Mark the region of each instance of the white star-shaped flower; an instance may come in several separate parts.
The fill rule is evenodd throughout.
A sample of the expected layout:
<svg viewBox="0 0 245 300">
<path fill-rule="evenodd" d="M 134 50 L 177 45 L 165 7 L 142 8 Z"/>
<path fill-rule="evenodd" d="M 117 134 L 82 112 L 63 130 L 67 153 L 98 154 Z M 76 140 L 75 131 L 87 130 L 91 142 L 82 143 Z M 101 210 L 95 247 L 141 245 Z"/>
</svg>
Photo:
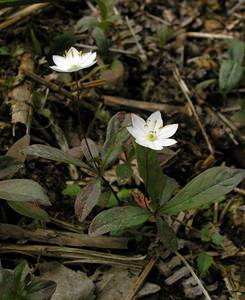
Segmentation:
<svg viewBox="0 0 245 300">
<path fill-rule="evenodd" d="M 71 47 L 67 53 L 64 56 L 54 55 L 52 57 L 55 64 L 54 66 L 49 66 L 54 70 L 60 72 L 75 72 L 85 68 L 87 68 L 91 66 L 96 63 L 96 53 L 94 52 L 90 52 L 83 54 L 73 47 Z"/>
<path fill-rule="evenodd" d="M 155 111 L 157 112 L 152 113 L 146 121 L 140 117 L 134 114 L 131 114 L 132 126 L 126 128 L 134 138 L 136 143 L 145 147 L 150 148 L 154 150 L 162 150 L 164 147 L 173 145 L 177 143 L 176 140 L 169 138 L 174 135 L 178 128 L 178 124 L 174 124 L 163 126 L 163 123 L 160 111 Z"/>
</svg>

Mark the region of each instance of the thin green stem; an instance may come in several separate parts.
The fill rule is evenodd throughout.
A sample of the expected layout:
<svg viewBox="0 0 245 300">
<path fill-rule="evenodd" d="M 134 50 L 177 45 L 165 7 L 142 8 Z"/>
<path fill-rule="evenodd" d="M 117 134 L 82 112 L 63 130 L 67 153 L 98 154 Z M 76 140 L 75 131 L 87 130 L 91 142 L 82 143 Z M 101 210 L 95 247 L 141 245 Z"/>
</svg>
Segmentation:
<svg viewBox="0 0 245 300">
<path fill-rule="evenodd" d="M 75 71 L 75 76 L 77 91 L 77 107 L 78 111 L 79 129 L 79 136 L 82 132 L 82 134 L 80 137 L 81 140 L 84 139 L 87 149 L 95 167 L 97 171 L 97 174 L 107 186 L 111 191 L 119 203 L 120 201 L 120 200 L 108 181 L 105 179 L 101 173 L 100 168 L 92 154 L 88 141 L 86 135 L 82 129 L 81 120 L 81 116 L 79 107 L 80 97 L 80 90 L 78 77 L 76 72 Z"/>
</svg>

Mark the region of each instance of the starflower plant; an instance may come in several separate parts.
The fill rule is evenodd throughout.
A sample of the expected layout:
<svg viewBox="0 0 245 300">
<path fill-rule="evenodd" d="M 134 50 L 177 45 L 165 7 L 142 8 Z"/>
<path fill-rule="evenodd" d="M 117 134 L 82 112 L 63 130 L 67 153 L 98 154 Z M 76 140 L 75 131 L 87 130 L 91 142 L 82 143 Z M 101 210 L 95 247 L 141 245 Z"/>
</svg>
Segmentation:
<svg viewBox="0 0 245 300">
<path fill-rule="evenodd" d="M 90 52 L 83 54 L 73 47 L 71 47 L 65 54 L 64 56 L 54 55 L 52 57 L 55 64 L 54 66 L 49 66 L 54 70 L 60 72 L 75 72 L 89 67 L 95 64 L 96 62 L 96 53 L 94 52 Z"/>
<path fill-rule="evenodd" d="M 158 110 L 150 115 L 146 121 L 140 117 L 134 114 L 131 114 L 132 126 L 126 127 L 130 133 L 135 139 L 136 143 L 145 147 L 155 150 L 162 150 L 164 147 L 173 145 L 178 142 L 174 139 L 169 138 L 174 135 L 178 128 L 178 124 L 174 124 L 163 126 L 161 114 Z"/>
</svg>

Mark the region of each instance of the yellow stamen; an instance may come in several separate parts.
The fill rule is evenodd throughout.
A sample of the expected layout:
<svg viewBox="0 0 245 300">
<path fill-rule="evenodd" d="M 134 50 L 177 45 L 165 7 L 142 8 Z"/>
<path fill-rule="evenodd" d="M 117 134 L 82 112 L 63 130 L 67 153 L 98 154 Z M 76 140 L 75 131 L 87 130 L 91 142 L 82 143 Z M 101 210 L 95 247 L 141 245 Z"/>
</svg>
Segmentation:
<svg viewBox="0 0 245 300">
<path fill-rule="evenodd" d="M 147 139 L 150 141 L 155 141 L 157 138 L 157 136 L 155 132 L 153 131 L 152 131 L 147 135 Z"/>
</svg>

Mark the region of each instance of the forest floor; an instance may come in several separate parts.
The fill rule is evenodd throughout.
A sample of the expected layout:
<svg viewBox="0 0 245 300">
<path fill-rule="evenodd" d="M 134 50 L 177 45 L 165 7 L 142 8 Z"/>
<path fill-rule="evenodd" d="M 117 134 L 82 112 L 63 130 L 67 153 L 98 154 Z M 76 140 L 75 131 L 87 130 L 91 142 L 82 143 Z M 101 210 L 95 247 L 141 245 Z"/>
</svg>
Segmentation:
<svg viewBox="0 0 245 300">
<path fill-rule="evenodd" d="M 223 165 L 242 169 L 244 165 L 245 85 L 244 73 L 237 79 L 237 73 L 222 74 L 221 64 L 243 48 L 233 40 L 245 41 L 245 10 L 244 1 L 174 0 L 120 0 L 103 2 L 108 3 L 107 16 L 103 19 L 103 10 L 93 0 L 80 1 L 60 1 L 12 7 L 0 7 L 0 155 L 5 155 L 13 145 L 22 149 L 29 144 L 43 144 L 64 150 L 77 157 L 84 158 L 81 149 L 81 129 L 100 148 L 105 139 L 108 120 L 118 112 L 135 113 L 146 119 L 152 112 L 160 110 L 165 124 L 179 123 L 179 128 L 175 136 L 178 143 L 159 154 L 161 166 L 165 174 L 175 179 L 180 188 L 201 172 L 211 167 Z M 143 293 L 142 299 L 202 299 L 205 290 L 213 300 L 245 299 L 244 270 L 245 223 L 244 188 L 242 184 L 227 195 L 225 201 L 199 209 L 193 209 L 183 212 L 173 224 L 178 236 L 180 257 L 163 249 L 157 249 L 158 239 L 152 222 L 117 234 L 92 238 L 87 235 L 88 227 L 98 211 L 114 205 L 115 198 L 94 209 L 82 223 L 74 211 L 75 195 L 90 182 L 91 176 L 78 167 L 26 155 L 24 165 L 13 177 L 31 179 L 39 183 L 47 192 L 51 205 L 43 208 L 50 216 L 47 222 L 34 220 L 27 217 L 33 209 L 12 209 L 6 202 L 1 200 L 0 213 L 0 257 L 4 268 L 13 269 L 21 259 L 26 259 L 31 267 L 32 273 L 45 279 L 55 279 L 52 268 L 62 270 L 58 282 L 62 281 L 62 276 L 68 279 L 54 299 L 133 299 L 139 287 Z M 81 88 L 79 104 L 76 98 L 76 85 L 74 73 L 59 73 L 52 70 L 52 55 L 61 55 L 72 46 L 82 51 L 97 51 L 97 65 L 78 73 Z M 106 170 L 105 177 L 116 192 L 142 188 L 135 165 L 131 166 L 135 175 L 118 177 L 117 165 L 125 161 L 128 149 L 123 149 L 118 160 Z M 196 264 L 199 253 L 206 253 L 211 260 L 210 267 L 203 274 Z M 77 275 L 84 276 L 85 287 L 81 284 L 80 296 L 76 295 L 76 286 L 80 284 Z M 192 275 L 190 269 L 197 274 L 203 290 Z M 166 253 L 156 260 L 158 251 Z M 240 65 L 244 62 L 243 54 L 237 54 L 241 57 Z M 65 296 L 68 288 L 71 296 Z"/>
</svg>

